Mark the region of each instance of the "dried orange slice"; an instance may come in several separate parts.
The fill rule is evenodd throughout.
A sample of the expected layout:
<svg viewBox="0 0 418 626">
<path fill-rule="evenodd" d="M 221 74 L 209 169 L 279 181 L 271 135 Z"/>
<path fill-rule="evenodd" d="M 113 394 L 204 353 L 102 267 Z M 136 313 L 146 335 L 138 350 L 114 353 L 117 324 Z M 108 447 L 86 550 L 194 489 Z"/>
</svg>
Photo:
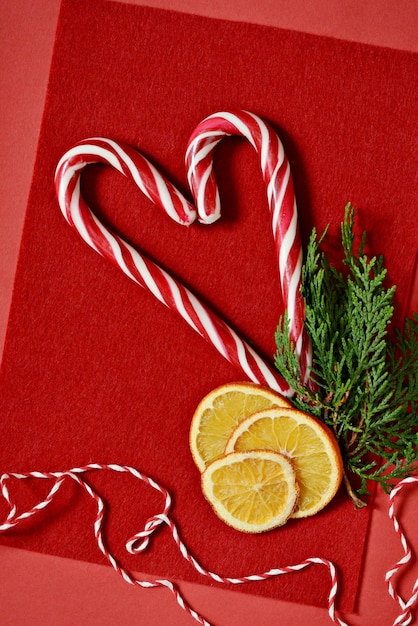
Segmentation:
<svg viewBox="0 0 418 626">
<path fill-rule="evenodd" d="M 251 383 L 231 383 L 216 388 L 203 398 L 196 410 L 192 419 L 190 433 L 190 447 L 194 460 L 200 471 L 203 471 L 208 464 L 224 454 L 225 446 L 230 436 L 238 424 L 244 419 L 255 412 L 272 407 L 291 407 L 290 403 L 279 394 L 273 391 Z"/>
<path fill-rule="evenodd" d="M 305 413 L 297 410 L 280 408 L 264 410 L 250 416 L 239 424 L 227 442 L 225 453 L 264 449 L 280 452 L 293 461 L 298 485 L 300 490 L 298 505 L 291 517 L 302 518 L 313 515 L 327 505 L 336 493 L 342 480 L 343 466 L 339 446 L 331 431 L 320 421 Z"/>
<path fill-rule="evenodd" d="M 299 491 L 297 486 L 292 462 L 280 453 L 267 451 L 251 451 L 234 453 L 221 457 L 209 464 L 202 474 L 202 491 L 219 518 L 235 529 L 250 533 L 259 533 L 283 525 L 288 519 L 296 505 Z"/>
</svg>

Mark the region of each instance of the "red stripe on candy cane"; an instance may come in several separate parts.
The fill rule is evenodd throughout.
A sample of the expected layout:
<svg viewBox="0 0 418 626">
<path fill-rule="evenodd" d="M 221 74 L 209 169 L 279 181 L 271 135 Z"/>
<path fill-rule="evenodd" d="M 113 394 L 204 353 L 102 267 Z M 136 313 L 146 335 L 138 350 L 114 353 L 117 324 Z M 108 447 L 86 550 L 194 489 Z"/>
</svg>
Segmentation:
<svg viewBox="0 0 418 626">
<path fill-rule="evenodd" d="M 147 159 L 128 146 L 103 138 L 95 138 L 82 141 L 66 153 L 58 164 L 55 176 L 56 191 L 61 211 L 68 222 L 94 250 L 109 260 L 140 286 L 150 291 L 158 300 L 177 313 L 197 332 L 210 343 L 232 364 L 242 370 L 249 379 L 259 384 L 266 385 L 287 396 L 292 395 L 293 391 L 279 373 L 271 367 L 229 326 L 200 301 L 185 287 L 173 277 L 103 225 L 87 205 L 81 194 L 80 179 L 85 167 L 93 163 L 104 163 L 110 165 L 131 179 L 147 197 L 164 211 L 170 218 L 183 225 L 190 225 L 196 217 L 195 209 L 170 182 L 165 179 Z"/>
<path fill-rule="evenodd" d="M 186 165 L 189 185 L 196 203 L 199 219 L 202 223 L 209 224 L 217 220 L 221 215 L 220 197 L 213 167 L 214 150 L 223 138 L 234 135 L 242 136 L 249 141 L 259 156 L 263 178 L 265 183 L 275 245 L 282 292 L 290 324 L 290 337 L 295 346 L 295 351 L 299 361 L 302 380 L 308 381 L 312 359 L 310 341 L 304 327 L 305 307 L 301 292 L 302 248 L 299 234 L 296 202 L 289 162 L 280 139 L 270 126 L 257 116 L 247 111 L 214 113 L 201 122 L 190 137 L 186 154 Z"/>
</svg>

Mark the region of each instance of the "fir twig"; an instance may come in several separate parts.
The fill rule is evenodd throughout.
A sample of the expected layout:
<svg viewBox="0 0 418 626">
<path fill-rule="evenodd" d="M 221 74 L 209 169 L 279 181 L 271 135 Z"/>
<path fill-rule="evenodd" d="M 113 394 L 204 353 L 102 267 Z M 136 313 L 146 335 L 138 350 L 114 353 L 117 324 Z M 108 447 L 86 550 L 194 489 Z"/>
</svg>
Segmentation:
<svg viewBox="0 0 418 626">
<path fill-rule="evenodd" d="M 276 334 L 277 351 L 275 357 L 275 365 L 295 392 L 294 402 L 295 406 L 320 418 L 334 431 L 343 455 L 345 470 L 344 480 L 347 490 L 357 507 L 365 505 L 360 496 L 369 494 L 369 480 L 377 481 L 388 492 L 395 480 L 411 475 L 417 465 L 418 451 L 418 315 L 406 320 L 404 333 L 397 330 L 394 343 L 389 339 L 388 330 L 393 318 L 393 298 L 395 287 L 385 288 L 386 271 L 381 257 L 369 258 L 365 252 L 365 234 L 355 251 L 354 210 L 349 203 L 346 208 L 344 221 L 341 226 L 341 234 L 345 271 L 340 273 L 328 261 L 320 246 L 327 233 L 327 228 L 320 239 L 314 229 L 310 238 L 302 274 L 302 291 L 306 304 L 306 316 L 305 325 L 312 342 L 313 361 L 310 386 L 302 384 L 293 345 L 289 337 L 287 315 L 280 319 Z"/>
</svg>

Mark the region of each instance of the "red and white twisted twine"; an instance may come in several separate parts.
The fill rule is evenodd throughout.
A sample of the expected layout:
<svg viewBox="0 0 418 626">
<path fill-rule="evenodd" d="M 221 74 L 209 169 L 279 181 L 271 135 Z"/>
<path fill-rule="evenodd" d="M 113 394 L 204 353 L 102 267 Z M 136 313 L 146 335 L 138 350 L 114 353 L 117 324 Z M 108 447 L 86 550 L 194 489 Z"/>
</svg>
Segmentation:
<svg viewBox="0 0 418 626">
<path fill-rule="evenodd" d="M 196 621 L 205 626 L 210 626 L 209 622 L 197 612 L 190 607 L 174 583 L 168 579 L 144 580 L 139 579 L 123 567 L 108 549 L 103 534 L 103 523 L 105 512 L 105 502 L 87 481 L 83 475 L 87 472 L 105 470 L 129 474 L 161 493 L 164 500 L 164 507 L 162 512 L 149 518 L 144 527 L 126 542 L 126 548 L 129 553 L 134 555 L 142 553 L 149 545 L 152 535 L 163 523 L 170 529 L 173 539 L 182 555 L 200 574 L 218 583 L 239 584 L 260 581 L 294 572 L 300 571 L 312 565 L 322 565 L 328 569 L 331 580 L 331 586 L 328 598 L 328 613 L 331 620 L 341 626 L 348 625 L 336 615 L 336 598 L 338 590 L 338 581 L 335 567 L 331 561 L 317 557 L 310 557 L 297 564 L 274 568 L 262 573 L 236 577 L 223 576 L 205 569 L 190 552 L 181 538 L 177 527 L 170 517 L 172 500 L 168 491 L 151 478 L 132 467 L 115 464 L 101 464 L 93 463 L 85 466 L 73 468 L 67 471 L 49 472 L 7 473 L 0 477 L 0 487 L 2 495 L 8 504 L 10 511 L 4 523 L 0 525 L 0 532 L 7 532 L 45 508 L 51 503 L 66 479 L 70 478 L 83 488 L 96 504 L 97 510 L 94 525 L 94 532 L 98 548 L 116 572 L 129 584 L 145 588 L 166 587 L 172 592 L 179 606 Z M 406 538 L 394 513 L 394 499 L 403 487 L 414 482 L 418 482 L 418 478 L 411 477 L 403 480 L 391 492 L 391 504 L 389 513 L 404 550 L 404 555 L 386 575 L 390 594 L 399 605 L 403 612 L 393 621 L 393 626 L 406 626 L 412 622 L 412 610 L 418 595 L 418 580 L 416 581 L 410 598 L 405 602 L 393 588 L 392 579 L 411 558 L 411 551 Z M 31 478 L 53 480 L 53 485 L 45 499 L 22 513 L 18 514 L 17 508 L 10 494 L 8 484 L 11 479 L 23 480 Z"/>
<path fill-rule="evenodd" d="M 404 556 L 398 560 L 394 567 L 387 571 L 385 578 L 390 596 L 398 603 L 402 611 L 394 622 L 394 626 L 406 626 L 412 623 L 413 616 L 411 610 L 418 600 L 418 578 L 415 580 L 410 597 L 405 601 L 396 590 L 393 585 L 393 578 L 398 574 L 402 567 L 410 563 L 413 554 L 406 537 L 395 514 L 395 498 L 399 492 L 407 486 L 418 482 L 418 477 L 411 476 L 401 481 L 397 486 L 393 488 L 390 494 L 390 499 L 389 516 L 393 523 L 395 530 L 399 537 L 404 552 Z"/>
<path fill-rule="evenodd" d="M 80 177 L 85 167 L 93 163 L 104 163 L 110 165 L 133 181 L 146 196 L 172 219 L 183 225 L 191 225 L 198 213 L 200 221 L 210 224 L 220 216 L 219 194 L 213 172 L 213 151 L 224 136 L 237 135 L 247 138 L 258 153 L 266 186 L 283 296 L 290 321 L 290 336 L 295 345 L 302 377 L 307 381 L 311 361 L 310 344 L 303 326 L 304 304 L 300 293 L 302 252 L 298 229 L 297 212 L 289 164 L 279 138 L 269 126 L 255 115 L 242 111 L 237 113 L 223 112 L 207 117 L 196 129 L 190 139 L 186 155 L 189 184 L 197 206 L 197 211 L 169 181 L 141 154 L 129 146 L 103 138 L 86 139 L 64 154 L 57 167 L 55 181 L 60 208 L 68 223 L 76 229 L 87 244 L 118 267 L 140 286 L 147 289 L 164 304 L 181 315 L 195 331 L 215 346 L 226 359 L 239 368 L 254 382 L 267 385 L 286 395 L 293 394 L 286 382 L 269 366 L 226 324 L 169 274 L 103 225 L 85 203 L 80 190 Z M 258 581 L 301 570 L 315 564 L 326 566 L 332 579 L 328 602 L 328 613 L 333 622 L 342 626 L 346 624 L 336 615 L 335 606 L 338 584 L 335 566 L 328 560 L 311 556 L 300 563 L 238 578 L 220 576 L 205 569 L 189 552 L 169 514 L 171 506 L 171 495 L 151 478 L 131 467 L 120 465 L 90 464 L 62 472 L 4 473 L 0 479 L 1 492 L 10 509 L 7 519 L 0 527 L 0 532 L 8 531 L 48 506 L 67 477 L 79 484 L 96 503 L 97 509 L 94 531 L 98 547 L 108 561 L 127 583 L 144 587 L 167 587 L 174 595 L 179 605 L 198 623 L 209 626 L 208 622 L 187 604 L 177 588 L 170 580 L 161 579 L 153 581 L 139 580 L 121 566 L 107 548 L 103 535 L 104 502 L 82 475 L 88 471 L 103 470 L 128 473 L 161 493 L 165 501 L 163 512 L 150 518 L 143 529 L 125 544 L 129 553 L 138 554 L 146 549 L 155 530 L 163 524 L 167 525 L 183 557 L 202 575 L 220 583 L 241 584 L 252 581 Z M 55 480 L 46 498 L 19 515 L 8 488 L 8 481 L 12 478 L 20 480 L 34 478 Z M 392 503 L 390 514 L 406 554 L 387 575 L 390 595 L 399 603 L 402 613 L 393 624 L 408 625 L 412 618 L 411 609 L 417 598 L 418 581 L 409 600 L 405 602 L 393 587 L 392 578 L 411 557 L 410 548 L 395 516 Z M 405 484 L 418 479 L 407 479 L 391 492 L 392 499 Z"/>
<path fill-rule="evenodd" d="M 162 523 L 169 527 L 173 538 L 183 557 L 202 575 L 219 583 L 242 584 L 247 582 L 262 581 L 269 578 L 301 570 L 313 564 L 319 564 L 327 567 L 331 577 L 332 584 L 329 596 L 329 615 L 336 624 L 345 625 L 335 614 L 335 598 L 337 591 L 337 580 L 335 568 L 330 561 L 319 558 L 309 558 L 298 564 L 272 569 L 267 572 L 240 577 L 224 577 L 205 569 L 193 556 L 181 539 L 177 526 L 169 516 L 172 501 L 169 493 L 151 478 L 129 466 L 90 464 L 63 472 L 37 472 L 4 474 L 0 480 L 2 495 L 9 505 L 10 511 L 6 520 L 0 527 L 0 532 L 5 532 L 44 509 L 50 504 L 66 478 L 70 478 L 80 485 L 97 504 L 97 513 L 93 528 L 98 547 L 112 567 L 129 584 L 147 588 L 158 587 L 167 587 L 174 595 L 180 607 L 188 613 L 198 622 L 206 626 L 210 626 L 209 622 L 190 607 L 172 581 L 164 579 L 152 581 L 139 579 L 122 567 L 106 546 L 102 530 L 105 506 L 101 498 L 81 475 L 91 470 L 107 470 L 128 473 L 161 493 L 164 499 L 164 509 L 161 513 L 151 517 L 146 523 L 144 528 L 127 541 L 125 549 L 132 554 L 139 554 L 147 548 L 152 535 Z M 31 509 L 19 515 L 10 494 L 7 484 L 11 478 L 22 480 L 30 478 L 51 479 L 55 481 L 53 486 L 46 498 Z"/>
</svg>

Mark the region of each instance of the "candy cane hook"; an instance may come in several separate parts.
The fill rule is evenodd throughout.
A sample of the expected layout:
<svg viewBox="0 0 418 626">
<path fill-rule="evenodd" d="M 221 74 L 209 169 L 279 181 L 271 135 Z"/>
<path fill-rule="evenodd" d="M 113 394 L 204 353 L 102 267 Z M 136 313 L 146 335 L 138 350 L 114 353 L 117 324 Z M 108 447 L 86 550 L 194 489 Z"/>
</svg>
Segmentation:
<svg viewBox="0 0 418 626">
<path fill-rule="evenodd" d="M 257 152 L 267 192 L 267 198 L 270 211 L 283 299 L 288 313 L 290 338 L 294 343 L 300 366 L 301 377 L 304 382 L 308 380 L 311 363 L 311 350 L 310 341 L 304 327 L 305 305 L 301 293 L 302 247 L 299 234 L 296 202 L 289 162 L 279 137 L 269 125 L 256 115 L 246 111 L 214 113 L 201 122 L 190 137 L 186 154 L 186 165 L 189 184 L 195 201 L 200 221 L 209 225 L 221 216 L 220 198 L 213 167 L 214 149 L 224 137 L 236 135 L 246 138 Z"/>
</svg>

